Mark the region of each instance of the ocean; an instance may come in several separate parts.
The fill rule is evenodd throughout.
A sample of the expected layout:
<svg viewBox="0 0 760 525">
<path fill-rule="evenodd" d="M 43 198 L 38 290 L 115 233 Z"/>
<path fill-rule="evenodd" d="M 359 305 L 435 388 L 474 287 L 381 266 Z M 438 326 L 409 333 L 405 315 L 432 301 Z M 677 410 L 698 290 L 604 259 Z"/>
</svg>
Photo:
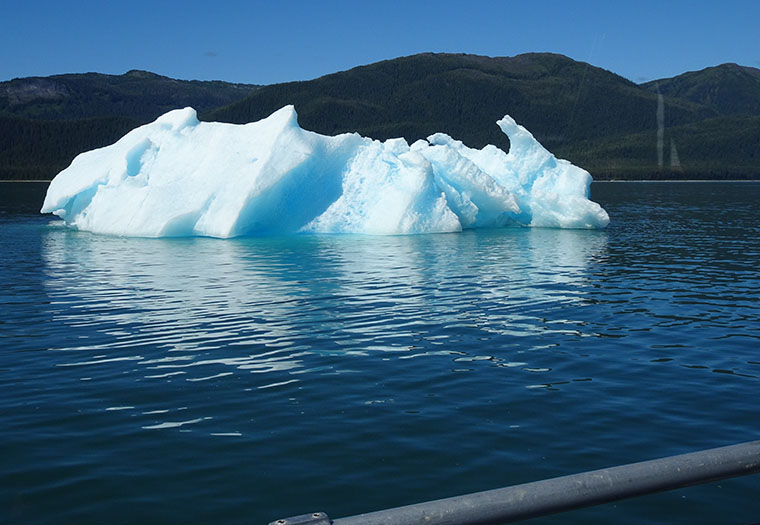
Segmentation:
<svg viewBox="0 0 760 525">
<path fill-rule="evenodd" d="M 760 438 L 760 184 L 751 182 L 594 182 L 591 196 L 609 212 L 612 223 L 603 231 L 514 228 L 412 236 L 305 235 L 284 237 L 139 239 L 74 232 L 52 217 L 37 214 L 45 184 L 0 184 L 0 444 L 0 523 L 74 523 L 147 524 L 200 523 L 251 524 L 322 510 L 334 518 L 752 440 Z M 760 474 L 595 507 L 528 522 L 558 524 L 760 523 Z"/>
</svg>

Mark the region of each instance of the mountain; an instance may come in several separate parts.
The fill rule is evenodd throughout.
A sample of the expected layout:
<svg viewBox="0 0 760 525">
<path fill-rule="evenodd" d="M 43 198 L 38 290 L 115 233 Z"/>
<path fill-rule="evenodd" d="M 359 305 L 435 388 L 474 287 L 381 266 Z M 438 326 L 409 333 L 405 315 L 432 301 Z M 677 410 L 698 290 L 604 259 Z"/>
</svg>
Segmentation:
<svg viewBox="0 0 760 525">
<path fill-rule="evenodd" d="M 210 82 L 178 80 L 143 71 L 134 70 L 122 75 L 107 75 L 94 73 L 57 75 L 48 77 L 34 77 L 15 79 L 0 83 L 0 116 L 35 119 L 60 120 L 100 117 L 124 117 L 147 123 L 169 110 L 190 105 L 201 111 L 233 103 L 245 97 L 259 86 L 236 84 L 215 81 Z"/>
<path fill-rule="evenodd" d="M 193 105 L 203 119 L 239 123 L 258 120 L 287 104 L 295 104 L 301 127 L 325 134 L 355 132 L 378 139 L 403 136 L 409 143 L 441 130 L 475 148 L 491 143 L 508 150 L 508 141 L 494 122 L 509 113 L 555 154 L 589 170 L 595 178 L 760 178 L 760 69 L 727 64 L 639 85 L 604 69 L 557 54 L 537 53 L 495 58 L 474 55 L 425 53 L 361 66 L 308 81 L 259 86 L 176 80 L 137 70 L 120 76 L 91 74 L 28 78 L 0 83 L 0 178 L 51 178 L 79 152 L 112 143 L 130 129 L 172 108 Z"/>
<path fill-rule="evenodd" d="M 106 146 L 113 143 L 142 122 L 133 119 L 121 117 L 104 117 L 70 120 L 38 120 L 0 117 L 0 180 L 49 180 L 68 165 L 76 155 L 84 151 Z"/>
<path fill-rule="evenodd" d="M 670 86 L 687 85 L 677 78 L 639 85 L 606 70 L 556 54 L 540 53 L 494 58 L 473 55 L 428 53 L 370 64 L 308 81 L 264 86 L 237 103 L 203 114 L 205 119 L 239 123 L 261 119 L 285 104 L 295 104 L 301 126 L 322 133 L 356 132 L 379 139 L 402 136 L 410 142 L 441 130 L 475 148 L 490 143 L 506 149 L 509 143 L 494 123 L 506 113 L 514 117 L 552 152 L 588 169 L 597 178 L 746 178 L 760 176 L 760 159 L 756 158 L 758 120 L 754 105 L 760 102 L 751 80 L 757 78 L 756 69 L 724 64 L 703 73 L 721 87 L 719 97 L 692 96 L 701 90 L 675 89 Z"/>
<path fill-rule="evenodd" d="M 647 90 L 667 96 L 690 101 L 710 108 L 723 116 L 736 115 L 749 115 L 760 116 L 760 69 L 730 63 L 708 68 L 698 71 L 685 73 L 672 78 L 653 81 L 642 85 Z"/>
<path fill-rule="evenodd" d="M 68 165 L 78 153 L 113 143 L 133 128 L 153 120 L 169 110 L 189 106 L 203 111 L 238 101 L 254 91 L 258 86 L 220 82 L 186 81 L 173 79 L 148 72 L 134 70 L 122 75 L 107 75 L 94 73 L 22 78 L 0 83 L 0 179 L 49 179 Z"/>
<path fill-rule="evenodd" d="M 442 131 L 462 140 L 471 147 L 481 147 L 489 143 L 507 147 L 507 140 L 494 122 L 508 113 L 528 129 L 549 149 L 582 140 L 624 133 L 633 133 L 656 127 L 657 95 L 611 72 L 557 54 L 533 53 L 509 58 L 494 58 L 472 55 L 442 54 L 422 54 L 385 61 L 325 76 L 312 81 L 278 84 L 263 87 L 239 102 L 205 114 L 206 119 L 240 123 L 261 119 L 288 102 L 295 105 L 301 125 L 307 129 L 329 134 L 352 131 L 379 139 L 402 136 L 411 141 Z M 674 125 L 690 123 L 717 115 L 714 111 L 692 102 L 667 98 L 669 119 Z"/>
<path fill-rule="evenodd" d="M 615 178 L 643 180 L 648 179 L 760 179 L 760 117 L 744 116 L 729 116 L 712 118 L 688 124 L 665 127 L 661 138 L 655 129 L 621 136 L 613 136 L 578 142 L 563 149 L 560 156 L 570 159 L 580 159 L 579 164 L 590 171 L 596 180 Z M 661 144 L 662 159 L 658 158 L 658 144 Z"/>
</svg>

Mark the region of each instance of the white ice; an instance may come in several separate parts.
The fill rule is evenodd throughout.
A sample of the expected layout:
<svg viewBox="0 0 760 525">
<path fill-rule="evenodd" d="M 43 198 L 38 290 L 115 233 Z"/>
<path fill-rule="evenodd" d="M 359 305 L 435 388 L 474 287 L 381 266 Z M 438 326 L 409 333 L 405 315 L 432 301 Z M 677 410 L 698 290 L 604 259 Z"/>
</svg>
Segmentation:
<svg viewBox="0 0 760 525">
<path fill-rule="evenodd" d="M 81 154 L 51 182 L 41 212 L 56 214 L 73 228 L 102 233 L 145 237 L 184 236 L 231 237 L 245 235 L 311 232 L 334 233 L 393 234 L 455 232 L 467 228 L 518 226 L 577 228 L 603 228 L 610 222 L 607 213 L 588 198 L 591 179 L 589 173 L 565 160 L 558 160 L 508 115 L 497 123 L 510 140 L 509 154 L 490 144 L 481 150 L 472 149 L 440 132 L 409 146 L 404 139 L 390 139 L 382 142 L 354 134 L 325 136 L 299 128 L 294 107 L 286 106 L 261 121 L 239 125 L 199 121 L 193 108 L 172 111 L 132 131 L 110 146 Z"/>
</svg>

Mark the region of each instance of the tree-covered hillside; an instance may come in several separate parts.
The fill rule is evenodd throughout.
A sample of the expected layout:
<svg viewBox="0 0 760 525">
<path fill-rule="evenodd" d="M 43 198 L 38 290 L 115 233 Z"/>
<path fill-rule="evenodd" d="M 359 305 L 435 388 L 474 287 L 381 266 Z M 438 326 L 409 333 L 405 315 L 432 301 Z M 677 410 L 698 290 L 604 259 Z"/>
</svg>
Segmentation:
<svg viewBox="0 0 760 525">
<path fill-rule="evenodd" d="M 255 90 L 257 86 L 219 82 L 186 81 L 173 79 L 143 71 L 134 70 L 122 75 L 107 75 L 94 73 L 22 78 L 0 83 L 0 116 L 35 119 L 64 120 L 99 117 L 126 117 L 142 122 L 147 122 L 170 110 L 190 106 L 202 111 L 236 102 Z"/>
<path fill-rule="evenodd" d="M 72 120 L 36 120 L 4 117 L 0 117 L 0 180 L 41 180 L 50 179 L 69 164 L 74 157 L 83 151 L 109 145 L 141 123 L 133 119 L 122 117 L 102 117 Z"/>
<path fill-rule="evenodd" d="M 68 165 L 77 154 L 87 150 L 111 144 L 134 127 L 151 121 L 167 111 L 188 106 L 201 110 L 207 110 L 240 100 L 255 90 L 257 86 L 225 83 L 177 80 L 142 71 L 132 71 L 118 76 L 93 73 L 24 78 L 0 83 L 0 179 L 49 179 Z"/>
<path fill-rule="evenodd" d="M 378 139 L 402 136 L 410 142 L 443 131 L 475 148 L 490 143 L 507 150 L 509 142 L 494 123 L 508 113 L 527 128 L 553 153 L 588 169 L 596 178 L 760 178 L 760 70 L 728 64 L 639 85 L 603 69 L 556 54 L 536 53 L 497 58 L 469 55 L 427 53 L 370 64 L 312 80 L 259 87 L 212 82 L 179 81 L 136 70 L 120 76 L 90 74 L 21 79 L 0 83 L 0 178 L 50 178 L 69 163 L 76 153 L 114 142 L 129 128 L 153 119 L 169 109 L 190 105 L 197 108 L 202 119 L 239 123 L 255 121 L 290 103 L 296 106 L 301 127 L 325 134 L 353 132 Z"/>
<path fill-rule="evenodd" d="M 208 119 L 242 123 L 262 118 L 285 104 L 295 104 L 302 127 L 327 134 L 352 131 L 380 139 L 403 135 L 410 142 L 441 130 L 476 148 L 491 143 L 507 149 L 509 143 L 494 123 L 506 113 L 512 116 L 554 153 L 590 170 L 596 178 L 707 177 L 757 177 L 760 172 L 760 159 L 750 153 L 758 149 L 755 120 L 738 118 L 758 115 L 754 108 L 760 104 L 760 92 L 750 86 L 757 70 L 739 67 L 741 82 L 733 80 L 738 66 L 728 65 L 707 69 L 703 79 L 692 82 L 697 86 L 723 78 L 719 98 L 708 99 L 692 95 L 705 89 L 672 90 L 666 79 L 659 81 L 660 93 L 649 84 L 639 86 L 611 72 L 556 54 L 535 53 L 506 58 L 448 54 L 422 54 L 367 65 L 306 82 L 295 82 L 262 87 L 240 102 L 205 114 Z M 727 116 L 737 117 L 717 127 L 714 119 Z"/>
<path fill-rule="evenodd" d="M 760 69 L 742 66 L 735 64 L 723 64 L 698 71 L 685 73 L 672 78 L 653 81 L 642 85 L 647 90 L 668 96 L 697 103 L 712 109 L 721 115 L 733 115 L 760 116 Z"/>
<path fill-rule="evenodd" d="M 508 113 L 526 127 L 550 149 L 566 143 L 624 133 L 638 132 L 656 126 L 657 96 L 625 79 L 607 71 L 556 54 L 530 54 L 509 58 L 491 58 L 471 55 L 423 54 L 381 62 L 326 76 L 312 81 L 286 83 L 263 87 L 240 102 L 205 114 L 207 119 L 241 123 L 260 119 L 288 103 L 295 105 L 301 126 L 318 132 L 332 134 L 351 130 L 380 140 L 401 135 L 411 141 L 442 131 L 462 140 L 473 148 L 491 143 L 506 147 L 507 141 L 494 123 Z M 668 98 L 668 114 L 673 124 L 684 124 L 716 115 L 712 110 L 690 103 Z"/>
</svg>

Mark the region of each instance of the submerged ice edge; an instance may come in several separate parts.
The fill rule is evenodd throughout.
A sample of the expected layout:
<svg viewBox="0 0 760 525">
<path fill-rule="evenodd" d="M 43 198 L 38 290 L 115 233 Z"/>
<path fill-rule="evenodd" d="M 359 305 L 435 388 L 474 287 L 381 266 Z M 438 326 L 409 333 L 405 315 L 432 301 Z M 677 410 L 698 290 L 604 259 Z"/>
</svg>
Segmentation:
<svg viewBox="0 0 760 525">
<path fill-rule="evenodd" d="M 507 115 L 497 123 L 511 142 L 508 154 L 491 144 L 478 151 L 440 132 L 410 145 L 401 137 L 382 142 L 354 134 L 327 136 L 299 128 L 294 106 L 286 106 L 261 121 L 240 125 L 198 121 L 194 108 L 170 111 L 151 123 L 134 129 L 111 146 L 82 153 L 51 182 L 41 212 L 56 214 L 73 228 L 102 233 L 144 237 L 189 236 L 230 237 L 261 234 L 314 233 L 396 234 L 454 232 L 470 228 L 517 226 L 572 228 L 604 228 L 610 220 L 603 208 L 588 199 L 591 177 L 588 172 L 551 154 L 524 128 Z"/>
</svg>

